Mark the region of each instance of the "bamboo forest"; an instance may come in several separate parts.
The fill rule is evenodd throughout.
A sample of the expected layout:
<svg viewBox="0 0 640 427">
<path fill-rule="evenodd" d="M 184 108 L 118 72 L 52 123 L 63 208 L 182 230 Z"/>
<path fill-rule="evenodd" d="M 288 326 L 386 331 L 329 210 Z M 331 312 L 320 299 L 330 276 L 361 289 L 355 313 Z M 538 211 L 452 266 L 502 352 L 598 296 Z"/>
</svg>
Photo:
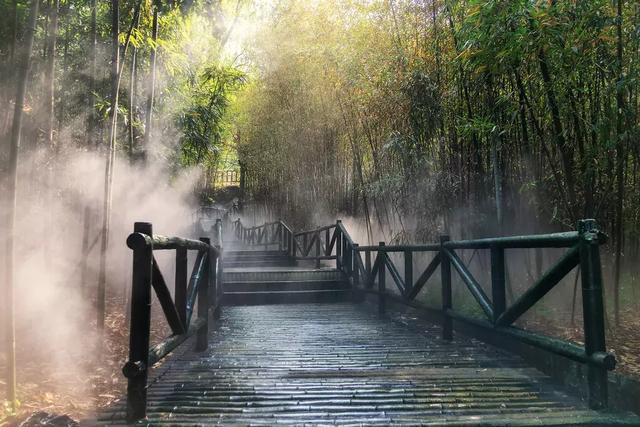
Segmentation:
<svg viewBox="0 0 640 427">
<path fill-rule="evenodd" d="M 0 426 L 162 425 L 640 425 L 640 1 L 629 0 L 0 0 Z"/>
</svg>

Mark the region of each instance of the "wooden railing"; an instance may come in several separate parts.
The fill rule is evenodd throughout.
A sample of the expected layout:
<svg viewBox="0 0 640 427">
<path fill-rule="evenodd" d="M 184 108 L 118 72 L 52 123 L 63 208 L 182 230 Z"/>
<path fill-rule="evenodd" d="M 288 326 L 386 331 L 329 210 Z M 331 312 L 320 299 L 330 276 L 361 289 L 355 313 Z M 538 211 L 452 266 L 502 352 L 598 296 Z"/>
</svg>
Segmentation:
<svg viewBox="0 0 640 427">
<path fill-rule="evenodd" d="M 231 221 L 230 220 L 228 215 L 224 215 L 216 218 L 211 216 L 194 215 L 194 221 L 193 219 L 195 233 L 200 234 L 209 235 L 212 241 L 214 246 L 223 246 L 223 230 L 227 229 Z M 211 223 L 214 219 L 215 218 L 215 222 Z"/>
<path fill-rule="evenodd" d="M 335 224 L 308 231 L 294 233 L 288 225 L 282 220 L 263 224 L 259 226 L 245 227 L 239 219 L 233 222 L 234 232 L 237 240 L 249 245 L 265 246 L 265 248 L 276 246 L 296 260 L 314 260 L 318 268 L 323 260 L 336 260 L 337 268 L 344 272 L 348 277 L 353 271 L 353 251 L 359 246 L 354 243 L 340 220 Z"/>
<path fill-rule="evenodd" d="M 353 269 L 353 256 L 354 248 L 359 247 L 353 241 L 340 220 L 334 224 L 311 230 L 299 232 L 294 234 L 294 249 L 293 256 L 298 260 L 315 260 L 317 268 L 321 266 L 321 261 L 326 260 L 336 260 L 336 267 L 348 276 L 352 275 Z"/>
<path fill-rule="evenodd" d="M 360 246 L 353 241 L 340 221 L 333 225 L 294 234 L 294 254 L 297 259 L 315 259 L 318 265 L 320 260 L 335 259 L 337 267 L 356 290 L 376 295 L 379 314 L 385 314 L 387 299 L 437 314 L 442 321 L 442 335 L 445 340 L 452 340 L 454 320 L 472 325 L 563 356 L 587 365 L 587 377 L 590 408 L 602 408 L 607 406 L 607 371 L 615 368 L 616 361 L 614 355 L 606 351 L 602 278 L 599 248 L 606 240 L 594 220 L 581 220 L 577 231 L 542 235 L 518 236 L 456 241 L 451 241 L 448 236 L 442 236 L 436 244 L 387 246 L 384 242 L 370 246 Z M 583 308 L 584 346 L 541 335 L 511 325 L 530 309 L 576 267 L 581 269 Z M 524 248 L 567 248 L 567 252 L 523 294 L 508 307 L 506 296 L 505 250 Z M 485 291 L 456 251 L 461 249 L 489 250 L 491 258 L 491 298 Z M 452 268 L 455 270 L 484 315 L 484 320 L 469 317 L 455 310 L 452 295 Z M 415 301 L 439 267 L 440 273 L 441 307 L 437 309 Z M 435 255 L 418 276 L 414 277 L 415 253 L 431 253 Z M 403 275 L 388 254 L 401 252 L 403 259 Z M 387 287 L 388 276 L 399 292 L 388 292 Z"/>
<path fill-rule="evenodd" d="M 123 374 L 128 378 L 127 395 L 127 421 L 132 422 L 146 417 L 147 395 L 147 383 L 149 368 L 159 361 L 190 337 L 196 333 L 196 351 L 207 350 L 210 310 L 217 319 L 220 314 L 220 305 L 222 289 L 222 251 L 220 247 L 211 245 L 209 236 L 194 240 L 154 235 L 151 224 L 138 222 L 134 226 L 134 231 L 127 239 L 127 246 L 133 250 L 133 266 L 129 358 L 123 369 Z M 151 303 L 151 291 L 152 287 L 156 294 L 173 335 L 150 349 Z M 175 250 L 175 281 L 174 300 L 171 294 L 153 254 L 157 250 Z M 196 251 L 197 255 L 191 275 L 188 277 L 187 251 Z M 193 319 L 194 309 L 197 303 L 197 319 Z M 218 227 L 222 223 L 216 222 L 217 234 L 222 232 Z"/>
<path fill-rule="evenodd" d="M 239 218 L 232 223 L 234 234 L 237 240 L 249 245 L 263 246 L 267 249 L 276 245 L 279 251 L 284 251 L 289 255 L 293 256 L 294 235 L 290 227 L 281 220 L 264 224 L 259 226 L 249 227 L 245 227 Z"/>
<path fill-rule="evenodd" d="M 453 339 L 453 326 L 456 321 L 548 351 L 587 365 L 587 377 L 589 406 L 593 408 L 607 407 L 607 371 L 615 369 L 615 356 L 606 350 L 602 278 L 599 246 L 607 241 L 594 219 L 580 220 L 577 231 L 560 233 L 453 241 L 447 236 L 441 236 L 438 243 L 419 245 L 387 245 L 383 242 L 369 246 L 359 246 L 349 235 L 341 221 L 312 230 L 294 233 L 282 220 L 251 228 L 244 227 L 239 220 L 234 223 L 237 238 L 251 245 L 277 245 L 297 260 L 315 260 L 317 267 L 324 260 L 335 260 L 337 269 L 341 271 L 355 290 L 376 295 L 379 314 L 385 314 L 387 300 L 391 300 L 436 314 L 441 319 L 443 340 Z M 533 307 L 576 267 L 580 268 L 582 283 L 584 346 L 545 336 L 513 326 L 514 322 Z M 525 292 L 508 306 L 506 295 L 506 266 L 505 253 L 508 249 L 567 248 L 567 252 Z M 490 280 L 491 298 L 456 251 L 466 249 L 490 251 L 491 265 Z M 452 269 L 456 271 L 472 298 L 478 303 L 485 319 L 472 318 L 454 309 L 452 291 Z M 440 274 L 441 307 L 435 309 L 415 300 L 439 268 Z M 415 253 L 434 253 L 433 258 L 415 279 L 414 273 Z M 389 253 L 402 253 L 403 268 L 399 269 L 390 257 Z M 388 292 L 387 277 L 391 279 L 398 292 Z"/>
<path fill-rule="evenodd" d="M 239 185 L 241 180 L 241 174 L 240 170 L 219 170 L 215 172 L 214 181 L 216 187 L 232 185 Z"/>
</svg>

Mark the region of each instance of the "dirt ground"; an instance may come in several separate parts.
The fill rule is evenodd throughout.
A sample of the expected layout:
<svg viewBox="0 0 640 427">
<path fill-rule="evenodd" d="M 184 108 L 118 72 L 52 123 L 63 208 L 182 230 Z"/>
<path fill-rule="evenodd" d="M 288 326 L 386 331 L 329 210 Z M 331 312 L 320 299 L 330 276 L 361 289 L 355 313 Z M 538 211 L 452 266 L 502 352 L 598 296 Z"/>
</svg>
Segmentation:
<svg viewBox="0 0 640 427">
<path fill-rule="evenodd" d="M 634 378 L 640 381 L 640 318 L 637 311 L 632 308 L 626 308 L 621 313 L 620 323 L 617 327 L 613 323 L 613 319 L 608 319 L 608 322 L 606 331 L 607 349 L 615 354 L 617 360 L 616 371 Z M 552 336 L 566 339 L 583 345 L 583 332 L 580 319 L 576 317 L 575 326 L 572 326 L 570 320 L 563 323 L 557 322 L 528 321 L 526 327 Z"/>
<path fill-rule="evenodd" d="M 98 347 L 96 339 L 90 337 L 84 348 L 87 354 L 76 354 L 68 365 L 68 369 L 50 360 L 44 354 L 34 358 L 32 349 L 23 347 L 17 342 L 18 386 L 19 406 L 17 414 L 12 417 L 0 417 L 0 427 L 7 427 L 16 425 L 33 413 L 39 411 L 67 415 L 77 421 L 92 415 L 97 409 L 107 406 L 115 400 L 123 396 L 126 389 L 126 380 L 120 370 L 127 359 L 129 329 L 128 320 L 124 312 L 125 303 L 119 298 L 110 298 L 107 303 L 107 316 L 105 320 L 105 340 L 102 348 Z M 158 342 L 170 333 L 159 307 L 153 307 L 152 312 L 152 342 Z M 5 384 L 0 380 L 0 402 L 5 400 Z M 86 322 L 90 331 L 95 331 L 96 321 Z M 29 354 L 29 362 L 23 362 L 25 353 Z M 1 368 L 4 373 L 5 361 L 0 360 Z M 91 357 L 100 353 L 102 357 Z M 6 402 L 3 411 L 7 413 Z"/>
</svg>

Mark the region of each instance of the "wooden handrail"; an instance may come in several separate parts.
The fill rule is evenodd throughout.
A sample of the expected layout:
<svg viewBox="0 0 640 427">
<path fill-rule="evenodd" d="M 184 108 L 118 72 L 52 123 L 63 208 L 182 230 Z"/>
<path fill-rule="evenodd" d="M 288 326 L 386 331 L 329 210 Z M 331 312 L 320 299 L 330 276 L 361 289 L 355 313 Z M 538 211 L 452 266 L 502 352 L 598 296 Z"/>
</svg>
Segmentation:
<svg viewBox="0 0 640 427">
<path fill-rule="evenodd" d="M 387 297 L 411 305 L 438 268 L 441 272 L 440 283 L 442 297 L 441 308 L 437 311 L 441 314 L 444 339 L 451 340 L 453 336 L 453 320 L 468 322 L 588 365 L 589 404 L 593 409 L 607 406 L 606 371 L 615 368 L 615 356 L 606 351 L 604 327 L 604 307 L 602 299 L 602 276 L 598 247 L 606 242 L 607 236 L 599 230 L 594 220 L 581 220 L 576 231 L 536 235 L 514 236 L 453 241 L 442 235 L 439 243 L 412 245 L 385 245 L 383 241 L 376 245 L 358 246 L 349 235 L 341 221 L 311 230 L 294 233 L 294 251 L 297 259 L 336 259 L 336 266 L 353 286 L 359 286 L 360 290 L 378 295 L 378 311 L 384 315 Z M 510 326 L 533 306 L 576 266 L 581 267 L 583 291 L 585 343 L 583 347 Z M 507 307 L 505 295 L 505 250 L 518 248 L 568 248 L 567 253 L 514 303 Z M 488 296 L 463 261 L 455 252 L 460 249 L 491 250 L 491 297 Z M 459 275 L 473 297 L 479 304 L 488 319 L 481 321 L 466 317 L 454 310 L 451 283 L 452 267 Z M 433 259 L 414 282 L 413 276 L 413 253 L 435 253 Z M 401 273 L 388 255 L 394 252 L 404 254 L 404 274 Z M 387 272 L 400 291 L 400 296 L 388 292 L 386 288 Z M 326 236 L 323 245 L 320 237 L 323 232 Z M 372 263 L 372 253 L 376 257 Z"/>
<path fill-rule="evenodd" d="M 163 358 L 192 335 L 196 334 L 196 351 L 206 350 L 208 343 L 209 314 L 211 309 L 219 316 L 220 309 L 218 296 L 221 291 L 222 277 L 220 273 L 222 248 L 211 245 L 209 236 L 196 240 L 174 237 L 166 237 L 153 234 L 152 224 L 137 222 L 134 226 L 134 231 L 127 239 L 127 244 L 133 251 L 133 274 L 132 283 L 129 358 L 122 370 L 128 380 L 127 393 L 127 422 L 134 422 L 146 417 L 148 371 L 151 366 Z M 150 327 L 151 289 L 154 289 L 173 334 L 162 342 L 150 349 Z M 152 251 L 176 249 L 176 265 L 175 296 L 173 300 Z M 197 251 L 197 256 L 189 281 L 187 282 L 187 250 Z M 197 299 L 198 319 L 190 321 Z M 215 227 L 221 237 L 220 224 L 218 220 Z M 209 299 L 210 291 L 215 298 Z"/>
<path fill-rule="evenodd" d="M 379 312 L 384 313 L 387 298 L 414 306 L 414 300 L 439 265 L 441 272 L 441 285 L 442 301 L 440 310 L 444 339 L 451 340 L 453 333 L 453 320 L 463 321 L 563 356 L 587 365 L 588 373 L 589 405 L 593 408 L 607 407 L 607 371 L 615 368 L 615 356 L 606 351 L 601 267 L 598 247 L 606 241 L 606 235 L 600 232 L 594 220 L 581 220 L 575 232 L 528 236 L 518 236 L 456 241 L 450 241 L 448 236 L 442 236 L 440 244 L 384 246 L 383 242 L 376 246 L 363 246 L 352 249 L 358 258 L 356 275 L 368 277 L 362 291 L 378 295 Z M 514 327 L 510 325 L 532 307 L 578 265 L 582 269 L 584 346 L 580 346 Z M 509 307 L 505 304 L 505 249 L 539 247 L 568 248 L 568 252 L 532 286 Z M 484 291 L 460 257 L 456 254 L 455 249 L 491 249 L 491 299 Z M 451 269 L 452 265 L 486 315 L 487 320 L 483 321 L 470 318 L 455 311 L 452 304 Z M 432 252 L 436 254 L 417 281 L 413 283 L 413 258 L 411 254 L 417 252 Z M 405 273 L 403 278 L 388 256 L 388 252 L 400 252 L 405 254 Z M 399 296 L 388 293 L 386 287 L 386 269 L 401 291 Z M 360 257 L 363 252 L 368 259 L 365 267 Z M 375 261 L 371 267 L 370 255 L 375 252 Z M 377 291 L 371 291 L 377 278 Z"/>
<path fill-rule="evenodd" d="M 239 218 L 233 222 L 234 232 L 237 239 L 247 244 L 266 247 L 274 245 L 278 245 L 278 250 L 283 250 L 290 256 L 295 257 L 295 241 L 294 234 L 289 226 L 285 222 L 281 220 L 270 222 L 258 226 L 246 227 Z"/>
<path fill-rule="evenodd" d="M 453 336 L 453 320 L 466 322 L 586 364 L 588 369 L 589 404 L 593 409 L 607 406 L 607 371 L 615 368 L 615 357 L 606 351 L 601 267 L 598 247 L 606 242 L 607 236 L 601 232 L 594 220 L 581 220 L 576 231 L 549 234 L 501 237 L 454 241 L 443 235 L 438 243 L 415 245 L 386 245 L 383 241 L 377 245 L 357 246 L 340 220 L 334 224 L 294 233 L 287 227 L 285 240 L 281 231 L 270 244 L 287 241 L 287 252 L 296 259 L 315 259 L 319 268 L 321 260 L 335 260 L 337 268 L 352 285 L 367 293 L 375 293 L 378 297 L 378 309 L 381 315 L 385 312 L 387 298 L 415 306 L 414 300 L 433 276 L 436 270 L 440 268 L 441 307 L 437 312 L 441 314 L 443 339 L 451 340 Z M 586 343 L 583 347 L 514 327 L 510 325 L 532 307 L 577 265 L 582 271 L 584 339 Z M 568 248 L 568 252 L 508 308 L 506 302 L 505 250 L 518 248 Z M 460 249 L 491 250 L 491 297 L 487 294 L 455 251 Z M 452 267 L 460 277 L 472 296 L 479 304 L 486 316 L 485 321 L 468 318 L 454 310 L 452 294 Z M 235 223 L 238 231 L 252 244 L 264 244 L 267 228 L 279 223 L 280 230 L 286 229 L 282 221 L 245 229 L 239 220 Z M 414 253 L 434 253 L 434 257 L 414 282 Z M 396 266 L 388 254 L 396 252 L 404 255 L 404 275 Z M 400 296 L 388 292 L 386 288 L 387 272 L 400 291 Z M 256 239 L 256 230 L 260 230 L 262 234 Z"/>
</svg>

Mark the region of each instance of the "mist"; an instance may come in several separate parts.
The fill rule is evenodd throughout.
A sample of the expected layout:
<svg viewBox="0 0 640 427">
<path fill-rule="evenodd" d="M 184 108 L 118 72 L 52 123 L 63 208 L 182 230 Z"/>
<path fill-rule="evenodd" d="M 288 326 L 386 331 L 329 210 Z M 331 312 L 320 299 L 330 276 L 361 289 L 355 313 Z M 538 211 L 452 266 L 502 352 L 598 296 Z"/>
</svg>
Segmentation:
<svg viewBox="0 0 640 427">
<path fill-rule="evenodd" d="M 36 384 L 40 375 L 47 393 L 55 393 L 50 400 L 60 403 L 69 394 L 79 396 L 95 394 L 97 385 L 88 381 L 97 369 L 104 369 L 103 362 L 112 358 L 112 348 L 101 346 L 96 327 L 97 314 L 95 308 L 101 225 L 102 190 L 104 183 L 104 156 L 86 151 L 69 151 L 59 154 L 53 162 L 45 150 L 23 156 L 19 180 L 15 256 L 15 299 L 18 384 Z M 125 241 L 135 221 L 151 222 L 157 234 L 193 237 L 192 216 L 198 202 L 194 190 L 202 172 L 196 169 L 184 171 L 177 177 L 171 177 L 167 165 L 160 162 L 135 166 L 125 159 L 119 159 L 116 164 L 113 194 L 112 225 L 110 229 L 107 257 L 107 319 L 124 318 L 131 284 L 131 252 L 126 246 Z M 89 212 L 88 239 L 91 250 L 87 255 L 87 270 L 85 282 L 81 283 L 82 246 L 85 223 L 85 212 Z M 38 372 L 25 373 L 21 368 L 37 362 Z M 117 333 L 128 337 L 128 324 L 122 322 Z M 112 370 L 119 376 L 119 366 L 110 366 Z M 26 393 L 38 393 L 38 387 Z"/>
</svg>

